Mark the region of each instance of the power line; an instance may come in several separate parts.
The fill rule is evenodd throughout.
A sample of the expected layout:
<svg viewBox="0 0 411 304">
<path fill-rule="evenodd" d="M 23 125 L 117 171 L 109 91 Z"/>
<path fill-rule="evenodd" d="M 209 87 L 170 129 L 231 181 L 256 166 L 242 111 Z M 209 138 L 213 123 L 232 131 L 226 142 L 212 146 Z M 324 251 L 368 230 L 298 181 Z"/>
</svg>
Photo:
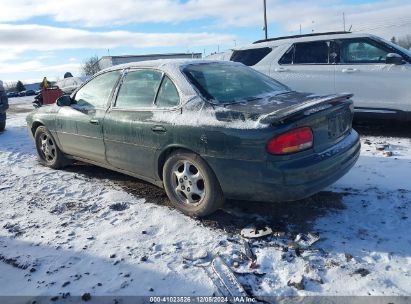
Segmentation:
<svg viewBox="0 0 411 304">
<path fill-rule="evenodd" d="M 353 32 L 365 31 L 370 30 L 381 29 L 385 28 L 400 27 L 411 24 L 411 19 L 410 21 L 397 24 L 389 24 L 373 27 L 365 27 L 354 30 Z"/>
</svg>

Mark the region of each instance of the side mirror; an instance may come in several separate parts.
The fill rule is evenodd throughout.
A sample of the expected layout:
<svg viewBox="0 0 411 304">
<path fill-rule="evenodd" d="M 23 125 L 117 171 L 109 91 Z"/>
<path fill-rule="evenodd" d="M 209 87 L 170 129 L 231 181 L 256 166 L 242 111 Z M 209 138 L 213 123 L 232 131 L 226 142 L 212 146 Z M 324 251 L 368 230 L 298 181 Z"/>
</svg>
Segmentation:
<svg viewBox="0 0 411 304">
<path fill-rule="evenodd" d="M 59 97 L 56 102 L 57 105 L 61 107 L 68 106 L 70 106 L 72 104 L 72 100 L 70 96 L 68 95 L 64 95 L 60 97 Z"/>
<path fill-rule="evenodd" d="M 403 64 L 403 57 L 401 55 L 394 53 L 388 53 L 386 57 L 386 62 L 384 63 L 389 64 L 399 65 Z"/>
</svg>

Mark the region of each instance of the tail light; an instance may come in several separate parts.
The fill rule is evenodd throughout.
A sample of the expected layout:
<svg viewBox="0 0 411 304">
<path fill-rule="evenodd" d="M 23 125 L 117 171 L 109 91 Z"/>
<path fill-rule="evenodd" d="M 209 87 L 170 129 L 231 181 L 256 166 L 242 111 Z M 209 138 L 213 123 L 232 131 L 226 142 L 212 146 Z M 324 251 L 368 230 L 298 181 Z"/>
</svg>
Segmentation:
<svg viewBox="0 0 411 304">
<path fill-rule="evenodd" d="M 313 145 L 313 134 L 311 128 L 307 127 L 301 127 L 303 128 L 298 128 L 285 133 L 274 138 L 269 141 L 266 146 L 267 151 L 271 154 L 279 155 L 284 154 L 288 154 L 297 152 L 305 150 L 311 148 Z"/>
</svg>

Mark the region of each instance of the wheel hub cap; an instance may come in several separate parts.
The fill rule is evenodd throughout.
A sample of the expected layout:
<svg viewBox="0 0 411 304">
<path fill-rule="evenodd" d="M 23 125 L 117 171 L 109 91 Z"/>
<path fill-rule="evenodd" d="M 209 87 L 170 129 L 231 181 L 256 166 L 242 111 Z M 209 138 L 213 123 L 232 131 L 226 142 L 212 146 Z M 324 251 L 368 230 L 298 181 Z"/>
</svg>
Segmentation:
<svg viewBox="0 0 411 304">
<path fill-rule="evenodd" d="M 40 150 L 42 151 L 44 159 L 49 162 L 53 161 L 56 156 L 56 147 L 54 141 L 51 137 L 46 134 L 43 134 L 40 138 Z"/>
<path fill-rule="evenodd" d="M 201 203 L 205 195 L 204 180 L 203 176 L 196 166 L 192 163 L 188 161 L 184 160 L 177 163 L 173 168 L 172 172 L 173 178 L 172 177 L 174 190 L 178 197 L 181 202 L 187 204 L 193 205 L 197 205 Z"/>
</svg>

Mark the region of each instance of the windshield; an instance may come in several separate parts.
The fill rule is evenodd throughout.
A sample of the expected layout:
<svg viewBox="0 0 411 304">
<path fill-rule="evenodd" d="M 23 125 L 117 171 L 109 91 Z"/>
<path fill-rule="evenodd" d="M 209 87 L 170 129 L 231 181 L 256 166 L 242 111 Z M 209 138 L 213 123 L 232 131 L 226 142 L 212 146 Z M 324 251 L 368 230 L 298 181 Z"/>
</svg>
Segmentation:
<svg viewBox="0 0 411 304">
<path fill-rule="evenodd" d="M 190 81 L 200 92 L 204 97 L 214 103 L 220 104 L 224 104 L 240 102 L 251 100 L 290 91 L 286 86 L 248 67 L 238 64 L 209 63 L 199 64 L 189 65 L 183 69 L 183 73 L 187 76 Z"/>
<path fill-rule="evenodd" d="M 411 51 L 404 48 L 398 45 L 384 39 L 378 37 L 377 39 L 386 44 L 387 44 L 393 48 L 400 51 L 401 52 L 408 56 L 408 58 L 411 58 Z"/>
</svg>

